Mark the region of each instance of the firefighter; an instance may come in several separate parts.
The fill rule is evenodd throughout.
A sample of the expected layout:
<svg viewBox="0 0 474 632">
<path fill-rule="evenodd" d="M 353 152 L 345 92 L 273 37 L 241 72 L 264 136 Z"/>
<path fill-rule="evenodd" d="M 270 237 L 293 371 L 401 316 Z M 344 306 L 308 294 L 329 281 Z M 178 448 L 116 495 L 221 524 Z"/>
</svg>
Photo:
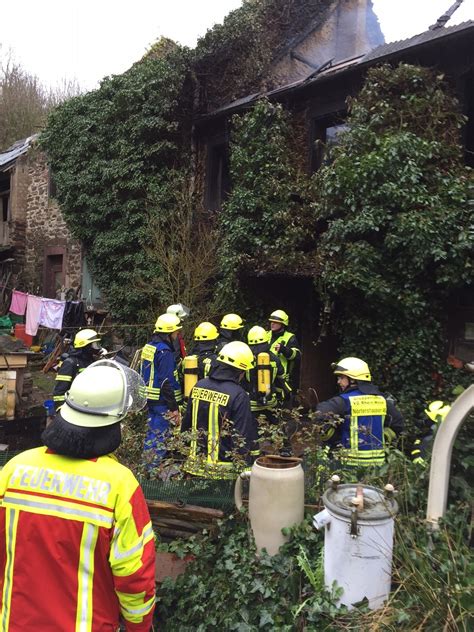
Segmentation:
<svg viewBox="0 0 474 632">
<path fill-rule="evenodd" d="M 101 344 L 101 338 L 95 330 L 89 329 L 82 329 L 75 336 L 73 344 L 73 349 L 62 362 L 57 372 L 53 394 L 53 399 L 56 412 L 64 402 L 66 393 L 70 388 L 75 377 L 99 357 L 102 351 Z"/>
<path fill-rule="evenodd" d="M 219 334 L 216 326 L 209 322 L 201 322 L 196 328 L 194 332 L 194 345 L 192 350 L 192 354 L 197 356 L 198 360 L 198 380 L 208 376 L 212 364 L 214 363 L 217 356 L 216 351 L 217 341 Z"/>
<path fill-rule="evenodd" d="M 293 388 L 297 387 L 296 381 L 295 368 L 296 364 L 300 361 L 301 353 L 298 342 L 295 335 L 287 330 L 289 323 L 289 317 L 287 313 L 282 310 L 276 310 L 269 316 L 270 328 L 270 348 L 273 353 L 278 356 L 284 370 L 284 380 Z M 286 405 L 291 404 L 291 395 L 286 395 L 284 402 Z"/>
<path fill-rule="evenodd" d="M 0 522 L 1 630 L 5 632 L 97 630 L 117 630 L 122 616 L 127 632 L 148 632 L 151 626 L 155 600 L 155 550 L 152 524 L 142 491 L 132 472 L 110 455 L 121 443 L 121 422 L 127 413 L 145 406 L 144 384 L 138 373 L 111 360 L 99 360 L 77 376 L 66 396 L 65 402 L 42 436 L 45 445 L 20 453 L 5 465 L 0 474 Z"/>
<path fill-rule="evenodd" d="M 219 479 L 235 478 L 238 472 L 230 454 L 237 451 L 249 466 L 251 462 L 251 454 L 254 449 L 257 436 L 256 424 L 251 412 L 249 396 L 240 384 L 245 372 L 253 367 L 254 359 L 253 353 L 247 345 L 240 341 L 233 341 L 224 346 L 218 355 L 211 375 L 197 382 L 191 392 L 190 399 L 182 425 L 182 431 L 192 431 L 193 435 L 191 442 L 190 453 L 183 467 L 188 473 L 206 478 Z"/>
<path fill-rule="evenodd" d="M 383 464 L 385 460 L 385 442 L 384 431 L 387 427 L 397 435 L 403 430 L 403 418 L 391 399 L 384 395 L 379 390 L 372 382 L 371 374 L 367 363 L 359 358 L 347 357 L 332 365 L 340 391 L 339 395 L 317 405 L 316 411 L 322 413 L 331 413 L 342 418 L 343 422 L 337 429 L 331 440 L 333 445 L 340 445 L 343 449 L 340 460 L 345 465 L 364 467 Z"/>
<path fill-rule="evenodd" d="M 240 341 L 242 337 L 242 332 L 244 325 L 242 318 L 238 315 L 234 313 L 231 313 L 224 315 L 221 321 L 219 329 L 219 337 L 217 343 L 217 353 L 228 343 L 234 341 Z"/>
<path fill-rule="evenodd" d="M 437 400 L 430 403 L 424 411 L 429 421 L 428 424 L 429 428 L 426 428 L 427 423 L 423 424 L 425 428 L 425 436 L 415 439 L 411 453 L 411 456 L 414 463 L 418 463 L 422 465 L 426 465 L 426 457 L 430 450 L 433 441 L 436 428 L 444 420 L 451 408 L 449 404 L 441 400 Z"/>
<path fill-rule="evenodd" d="M 173 341 L 173 345 L 175 350 L 176 356 L 176 361 L 178 368 L 182 361 L 187 354 L 185 341 L 180 331 L 177 336 Z M 166 313 L 174 315 L 178 317 L 182 323 L 183 320 L 189 316 L 190 312 L 189 308 L 180 303 L 176 304 L 170 305 L 167 309 Z"/>
<path fill-rule="evenodd" d="M 169 434 L 170 424 L 178 425 L 180 420 L 179 405 L 184 401 L 178 375 L 173 344 L 181 327 L 181 321 L 177 316 L 170 314 L 162 314 L 157 319 L 153 336 L 149 343 L 144 346 L 141 353 L 140 373 L 146 383 L 149 418 L 144 450 L 148 468 L 157 467 L 166 453 L 164 442 Z"/>
<path fill-rule="evenodd" d="M 250 397 L 251 409 L 256 419 L 261 415 L 265 416 L 272 424 L 277 422 L 274 412 L 279 402 L 279 394 L 292 391 L 284 379 L 284 370 L 278 357 L 270 351 L 268 333 L 263 327 L 255 326 L 248 331 L 248 344 L 254 356 L 254 367 L 246 371 L 245 378 Z"/>
</svg>

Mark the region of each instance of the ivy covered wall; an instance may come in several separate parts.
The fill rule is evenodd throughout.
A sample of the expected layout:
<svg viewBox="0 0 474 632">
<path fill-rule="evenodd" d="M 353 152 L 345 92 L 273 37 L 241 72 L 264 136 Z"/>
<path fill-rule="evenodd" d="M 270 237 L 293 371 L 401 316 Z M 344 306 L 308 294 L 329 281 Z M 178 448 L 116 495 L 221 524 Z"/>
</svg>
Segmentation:
<svg viewBox="0 0 474 632">
<path fill-rule="evenodd" d="M 241 280 L 250 272 L 290 275 L 311 274 L 311 262 L 305 262 L 304 252 L 313 244 L 314 220 L 312 210 L 308 205 L 310 179 L 301 165 L 300 155 L 302 145 L 294 139 L 295 126 L 291 115 L 279 104 L 274 104 L 263 98 L 247 115 L 233 117 L 230 150 L 230 173 L 233 186 L 231 193 L 219 216 L 219 226 L 221 237 L 219 252 L 222 277 L 217 294 L 223 305 L 235 302 L 243 290 Z"/>
<path fill-rule="evenodd" d="M 190 94 L 186 87 L 188 72 L 188 52 L 164 41 L 162 48 L 155 48 L 151 54 L 124 74 L 105 79 L 99 89 L 68 101 L 52 114 L 41 141 L 47 152 L 57 185 L 57 198 L 74 235 L 83 242 L 92 271 L 114 316 L 127 322 L 149 322 L 154 319 L 147 314 L 150 304 L 142 300 L 145 293 L 137 291 L 137 285 L 160 276 L 160 266 L 146 254 L 146 247 L 156 239 L 163 239 L 172 229 L 172 214 L 180 187 L 175 184 L 189 165 Z M 161 218 L 153 233 L 149 227 L 149 213 Z"/>
<path fill-rule="evenodd" d="M 428 69 L 402 64 L 395 68 L 387 65 L 369 70 L 361 94 L 349 102 L 348 129 L 339 139 L 339 145 L 327 149 L 325 164 L 313 177 L 297 169 L 290 115 L 281 106 L 261 101 L 249 112 L 234 118 L 231 145 L 231 173 L 234 186 L 221 214 L 221 295 L 240 293 L 251 303 L 251 297 L 246 296 L 245 274 L 276 272 L 312 276 L 322 303 L 332 307 L 330 330 L 340 337 L 340 354 L 366 358 L 382 387 L 397 394 L 405 411 L 413 416 L 433 395 L 450 397 L 451 384 L 464 379 L 446 364 L 445 328 L 451 296 L 472 282 L 474 246 L 469 198 L 473 172 L 464 165 L 461 132 L 465 120 L 445 79 Z"/>
<path fill-rule="evenodd" d="M 334 317 L 342 340 L 341 354 L 365 356 L 386 387 L 401 395 L 405 409 L 432 397 L 435 383 L 433 378 L 440 373 L 444 377 L 446 396 L 450 391 L 451 372 L 446 363 L 445 328 L 451 296 L 473 282 L 474 235 L 472 231 L 472 210 L 469 201 L 472 171 L 464 165 L 460 131 L 466 121 L 444 77 L 428 69 L 401 64 L 396 69 L 387 65 L 369 70 L 362 92 L 349 105 L 348 129 L 332 152 L 332 162 L 318 172 L 315 178 L 315 210 L 318 218 L 327 224 L 317 243 L 315 282 L 320 291 L 328 293 L 335 301 Z"/>
<path fill-rule="evenodd" d="M 342 354 L 360 355 L 370 362 L 383 387 L 395 391 L 407 411 L 415 400 L 421 407 L 433 390 L 432 373 L 448 372 L 444 367 L 445 306 L 452 293 L 468 284 L 471 276 L 472 233 L 468 228 L 467 190 L 471 175 L 463 165 L 459 133 L 464 122 L 457 103 L 443 77 L 428 70 L 405 65 L 369 70 L 363 92 L 350 104 L 349 128 L 328 164 L 312 177 L 307 170 L 308 126 L 302 126 L 302 112 L 289 111 L 284 105 L 261 99 L 253 109 L 225 123 L 230 130 L 230 156 L 231 194 L 217 218 L 203 214 L 200 177 L 193 126 L 199 114 L 242 94 L 256 83 L 276 52 L 273 36 L 257 37 L 272 5 L 280 19 L 275 28 L 280 37 L 290 37 L 290 15 L 302 2 L 283 3 L 277 0 L 249 0 L 204 38 L 193 52 L 165 40 L 154 46 L 147 56 L 123 75 L 105 79 L 98 90 L 69 101 L 54 112 L 42 137 L 58 186 L 58 199 L 74 235 L 83 241 L 94 274 L 115 318 L 131 323 L 153 323 L 157 310 L 173 301 L 195 297 L 195 314 L 212 315 L 237 303 L 252 308 L 252 296 L 246 290 L 245 275 L 274 273 L 313 278 L 325 315 L 321 330 L 339 334 Z M 305 3 L 306 9 L 323 12 L 327 3 Z M 230 51 L 225 63 L 221 55 L 225 41 Z M 204 217 L 210 238 L 207 243 L 202 230 Z M 247 60 L 251 48 L 253 65 Z"/>
</svg>

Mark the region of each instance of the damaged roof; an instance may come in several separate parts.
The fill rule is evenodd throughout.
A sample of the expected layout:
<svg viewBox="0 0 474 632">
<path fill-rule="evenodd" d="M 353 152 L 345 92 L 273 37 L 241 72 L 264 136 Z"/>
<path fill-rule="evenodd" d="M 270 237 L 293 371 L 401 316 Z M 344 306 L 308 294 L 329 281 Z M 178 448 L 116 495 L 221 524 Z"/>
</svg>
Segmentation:
<svg viewBox="0 0 474 632">
<path fill-rule="evenodd" d="M 474 21 L 470 20 L 460 24 L 447 27 L 440 27 L 432 30 L 428 30 L 422 33 L 407 39 L 380 45 L 369 52 L 364 57 L 362 62 L 372 61 L 381 58 L 392 55 L 400 51 L 404 51 L 410 48 L 424 44 L 440 38 L 445 38 L 474 27 Z"/>
<path fill-rule="evenodd" d="M 33 141 L 37 138 L 38 134 L 35 134 L 24 139 L 16 141 L 12 146 L 5 151 L 0 154 L 0 171 L 7 171 L 15 162 L 18 158 L 27 152 Z"/>
<path fill-rule="evenodd" d="M 203 116 L 201 120 L 205 120 L 224 113 L 230 114 L 252 104 L 262 97 L 272 97 L 280 93 L 291 92 L 314 83 L 330 75 L 345 71 L 356 66 L 371 65 L 375 62 L 380 61 L 400 53 L 438 40 L 445 39 L 474 30 L 474 20 L 470 20 L 450 27 L 441 27 L 427 31 L 407 39 L 380 45 L 363 55 L 350 59 L 342 60 L 334 64 L 330 63 L 321 65 L 321 70 L 311 71 L 307 77 L 267 92 L 252 94 L 227 104 L 208 114 Z"/>
</svg>

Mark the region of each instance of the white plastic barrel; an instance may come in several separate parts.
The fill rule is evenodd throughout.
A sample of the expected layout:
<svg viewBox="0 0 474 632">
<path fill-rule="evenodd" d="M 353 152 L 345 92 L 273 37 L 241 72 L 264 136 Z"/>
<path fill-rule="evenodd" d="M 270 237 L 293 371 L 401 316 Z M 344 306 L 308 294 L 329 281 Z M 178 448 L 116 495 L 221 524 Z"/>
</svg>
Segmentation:
<svg viewBox="0 0 474 632">
<path fill-rule="evenodd" d="M 363 508 L 355 504 L 357 485 L 346 484 L 332 487 L 325 492 L 323 500 L 326 509 L 315 516 L 313 521 L 316 528 L 325 528 L 324 571 L 326 587 L 331 588 L 334 581 L 344 590 L 339 602 L 350 608 L 367 597 L 370 609 L 379 609 L 390 594 L 394 530 L 394 517 L 399 509 L 395 500 L 386 496 L 382 490 L 368 486 L 362 486 L 363 496 Z"/>
<path fill-rule="evenodd" d="M 258 552 L 265 548 L 270 555 L 275 555 L 288 538 L 282 534 L 282 529 L 302 522 L 304 515 L 304 474 L 301 464 L 301 459 L 296 458 L 266 455 L 257 459 L 253 465 L 250 472 L 249 517 Z M 241 495 L 241 477 L 236 481 L 235 498 L 237 507 L 242 506 Z"/>
</svg>

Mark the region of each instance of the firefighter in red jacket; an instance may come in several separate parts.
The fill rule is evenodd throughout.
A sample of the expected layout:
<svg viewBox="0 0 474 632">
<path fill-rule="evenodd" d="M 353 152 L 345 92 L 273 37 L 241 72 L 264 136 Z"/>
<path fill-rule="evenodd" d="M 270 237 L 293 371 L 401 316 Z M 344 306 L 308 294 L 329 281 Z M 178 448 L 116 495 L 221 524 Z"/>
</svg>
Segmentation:
<svg viewBox="0 0 474 632">
<path fill-rule="evenodd" d="M 121 421 L 130 410 L 137 410 L 146 404 L 145 386 L 137 373 L 112 361 L 102 360 L 93 364 L 76 377 L 60 411 L 43 434 L 44 446 L 21 453 L 8 462 L 0 473 L 0 629 L 4 632 L 24 632 L 31 630 L 46 632 L 117 631 L 121 617 L 127 632 L 150 632 L 155 601 L 155 560 L 154 537 L 150 518 L 141 488 L 131 471 L 119 463 L 111 454 L 121 443 Z"/>
</svg>

